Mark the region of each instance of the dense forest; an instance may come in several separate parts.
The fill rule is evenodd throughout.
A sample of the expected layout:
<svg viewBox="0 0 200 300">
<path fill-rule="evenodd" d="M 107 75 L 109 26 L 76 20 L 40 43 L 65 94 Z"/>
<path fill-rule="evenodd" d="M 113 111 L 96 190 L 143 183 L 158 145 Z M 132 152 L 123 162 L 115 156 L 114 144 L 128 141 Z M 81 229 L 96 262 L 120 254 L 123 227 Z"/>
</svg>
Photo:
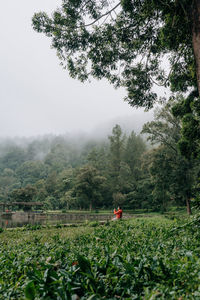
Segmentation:
<svg viewBox="0 0 200 300">
<path fill-rule="evenodd" d="M 90 209 L 109 208 L 120 205 L 128 209 L 143 209 L 157 211 L 164 211 L 171 206 L 187 206 L 188 213 L 191 213 L 190 203 L 193 198 L 198 199 L 199 184 L 198 180 L 200 169 L 197 158 L 187 158 L 181 154 L 178 145 L 181 132 L 181 124 L 179 118 L 173 116 L 170 101 L 168 103 L 156 110 L 154 120 L 145 124 L 142 131 L 142 135 L 138 135 L 133 131 L 129 134 L 125 134 L 119 125 L 115 125 L 107 138 L 103 139 L 78 140 L 64 136 L 45 136 L 34 140 L 28 139 L 23 141 L 15 140 L 1 142 L 0 149 L 0 202 L 20 202 L 36 201 L 43 202 L 45 209 Z"/>
</svg>

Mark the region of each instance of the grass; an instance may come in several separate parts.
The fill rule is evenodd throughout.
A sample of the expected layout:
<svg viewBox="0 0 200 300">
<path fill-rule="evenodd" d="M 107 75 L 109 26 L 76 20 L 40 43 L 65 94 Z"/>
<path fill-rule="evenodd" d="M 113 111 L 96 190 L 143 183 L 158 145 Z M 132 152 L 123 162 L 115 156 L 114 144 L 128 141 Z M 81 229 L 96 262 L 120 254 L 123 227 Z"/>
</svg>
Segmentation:
<svg viewBox="0 0 200 300">
<path fill-rule="evenodd" d="M 199 218 L 186 220 L 182 217 L 172 219 L 161 216 L 156 216 L 151 218 L 136 218 L 99 225 L 93 222 L 83 226 L 72 228 L 52 228 L 33 230 L 27 229 L 23 230 L 6 230 L 0 234 L 0 299 L 43 299 L 47 300 L 78 299 L 149 299 L 200 299 L 199 281 L 200 277 L 200 226 Z"/>
</svg>

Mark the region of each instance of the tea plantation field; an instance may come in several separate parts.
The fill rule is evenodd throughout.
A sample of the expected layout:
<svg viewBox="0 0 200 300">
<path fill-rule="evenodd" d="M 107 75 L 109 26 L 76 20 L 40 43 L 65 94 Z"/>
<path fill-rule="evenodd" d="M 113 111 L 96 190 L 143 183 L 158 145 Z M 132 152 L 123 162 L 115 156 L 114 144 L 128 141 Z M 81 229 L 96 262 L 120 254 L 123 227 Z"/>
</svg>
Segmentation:
<svg viewBox="0 0 200 300">
<path fill-rule="evenodd" d="M 72 228 L 56 228 L 32 230 L 28 228 L 24 230 L 6 230 L 0 234 L 0 299 L 42 299 L 51 300 L 100 299 L 176 299 L 180 300 L 189 299 L 200 299 L 200 222 L 198 217 L 188 220 L 171 220 L 159 217 L 134 219 L 111 222 L 104 225 L 90 224 L 84 226 Z"/>
</svg>

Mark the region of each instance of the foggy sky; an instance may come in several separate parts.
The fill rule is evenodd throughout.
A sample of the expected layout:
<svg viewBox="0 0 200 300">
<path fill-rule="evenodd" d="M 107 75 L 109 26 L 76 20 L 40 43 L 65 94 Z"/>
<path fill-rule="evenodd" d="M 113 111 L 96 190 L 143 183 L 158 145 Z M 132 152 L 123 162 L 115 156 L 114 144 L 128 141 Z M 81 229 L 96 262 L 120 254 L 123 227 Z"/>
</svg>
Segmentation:
<svg viewBox="0 0 200 300">
<path fill-rule="evenodd" d="M 83 131 L 90 132 L 110 122 L 123 120 L 127 119 L 130 124 L 132 120 L 148 120 L 149 116 L 141 110 L 137 110 L 130 107 L 123 99 L 125 92 L 121 89 L 116 90 L 105 81 L 97 81 L 93 80 L 92 83 L 82 83 L 69 77 L 68 72 L 59 65 L 59 60 L 56 55 L 56 51 L 50 48 L 51 41 L 42 34 L 34 32 L 31 26 L 31 19 L 34 13 L 40 11 L 52 12 L 62 2 L 58 0 L 23 0 L 13 1 L 1 1 L 0 8 L 0 38 L 1 42 L 0 53 L 0 137 L 27 136 L 41 135 L 50 133 L 59 134 Z"/>
</svg>

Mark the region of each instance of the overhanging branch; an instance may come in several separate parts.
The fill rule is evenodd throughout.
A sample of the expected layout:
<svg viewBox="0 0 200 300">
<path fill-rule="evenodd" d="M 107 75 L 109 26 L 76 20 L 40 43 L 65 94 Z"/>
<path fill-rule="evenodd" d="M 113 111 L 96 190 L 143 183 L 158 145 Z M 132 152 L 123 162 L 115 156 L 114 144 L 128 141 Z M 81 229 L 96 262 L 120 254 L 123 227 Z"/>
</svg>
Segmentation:
<svg viewBox="0 0 200 300">
<path fill-rule="evenodd" d="M 84 25 L 85 26 L 79 26 L 79 28 L 82 27 L 86 27 L 91 26 L 101 19 L 105 16 L 106 16 L 116 9 L 121 3 L 120 1 L 118 4 L 105 13 L 103 14 L 92 22 Z"/>
</svg>

